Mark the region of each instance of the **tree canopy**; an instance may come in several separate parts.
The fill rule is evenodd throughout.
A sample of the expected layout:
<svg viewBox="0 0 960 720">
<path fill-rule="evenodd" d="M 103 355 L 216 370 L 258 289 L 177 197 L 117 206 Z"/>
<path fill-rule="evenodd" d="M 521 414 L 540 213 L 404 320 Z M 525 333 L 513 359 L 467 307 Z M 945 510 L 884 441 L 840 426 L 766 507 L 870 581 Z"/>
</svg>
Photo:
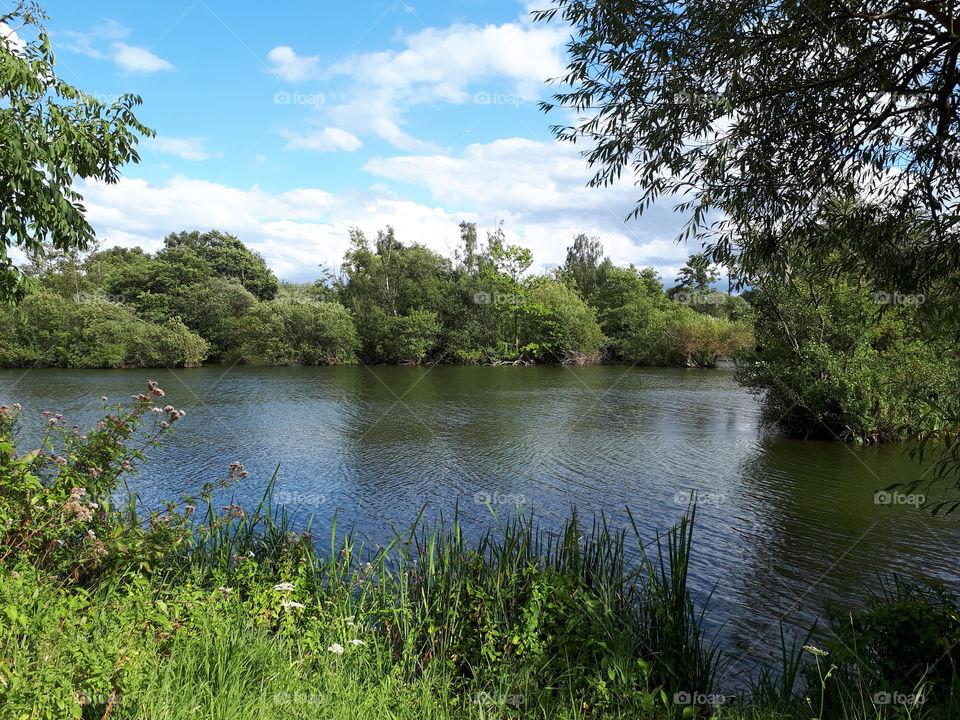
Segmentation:
<svg viewBox="0 0 960 720">
<path fill-rule="evenodd" d="M 84 249 L 94 240 L 94 232 L 84 216 L 82 197 L 73 186 L 77 178 L 116 182 L 120 165 L 140 160 L 135 148 L 139 135 L 151 136 L 153 132 L 138 121 L 132 109 L 141 103 L 140 97 L 127 94 L 108 106 L 57 77 L 49 38 L 41 23 L 47 18 L 35 4 L 22 2 L 0 19 L 0 140 L 0 302 L 22 299 L 25 293 L 23 275 L 8 251 L 15 246 L 30 255 L 43 251 L 44 242 L 60 250 Z"/>
<path fill-rule="evenodd" d="M 954 2 L 904 0 L 772 2 L 745 0 L 676 3 L 659 0 L 553 0 L 552 7 L 534 14 L 539 20 L 561 19 L 573 26 L 568 71 L 559 81 L 564 86 L 545 107 L 574 111 L 574 123 L 553 128 L 560 139 L 587 142 L 586 156 L 596 172 L 592 183 L 605 186 L 629 171 L 635 174 L 640 190 L 637 214 L 661 197 L 676 195 L 689 220 L 686 232 L 708 238 L 714 260 L 728 260 L 739 254 L 744 265 L 783 264 L 787 239 L 814 254 L 826 255 L 846 241 L 845 229 L 867 222 L 883 230 L 870 238 L 862 255 L 876 273 L 905 287 L 953 272 L 960 264 L 960 154 L 957 140 L 960 129 L 960 15 Z M 859 217 L 844 211 L 804 233 L 792 232 L 807 226 L 837 199 L 857 201 Z"/>
</svg>

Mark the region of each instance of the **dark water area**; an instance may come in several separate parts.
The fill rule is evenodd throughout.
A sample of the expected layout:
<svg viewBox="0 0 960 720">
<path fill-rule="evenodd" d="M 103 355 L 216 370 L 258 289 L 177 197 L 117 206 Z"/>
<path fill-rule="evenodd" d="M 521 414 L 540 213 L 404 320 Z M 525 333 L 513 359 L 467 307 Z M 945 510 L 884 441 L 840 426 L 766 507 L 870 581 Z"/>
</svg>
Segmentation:
<svg viewBox="0 0 960 720">
<path fill-rule="evenodd" d="M 762 427 L 758 399 L 738 387 L 731 371 L 605 367 L 438 367 L 232 368 L 212 366 L 192 370 L 82 371 L 64 370 L 0 371 L 0 403 L 22 403 L 25 431 L 42 426 L 42 410 L 61 412 L 82 428 L 96 421 L 100 395 L 125 401 L 153 378 L 167 391 L 165 400 L 188 411 L 165 447 L 155 453 L 133 485 L 147 504 L 179 496 L 223 475 L 230 461 L 242 461 L 251 476 L 230 491 L 244 504 L 256 502 L 279 464 L 274 498 L 288 505 L 298 523 L 326 531 L 335 519 L 373 542 L 384 541 L 422 512 L 426 518 L 459 516 L 471 532 L 495 522 L 485 502 L 500 503 L 500 513 L 511 513 L 517 504 L 547 527 L 557 527 L 575 506 L 585 519 L 602 512 L 611 523 L 627 528 L 629 507 L 645 541 L 674 523 L 684 514 L 691 491 L 700 496 L 690 581 L 698 601 L 710 595 L 709 628 L 724 647 L 751 663 L 777 656 L 780 618 L 796 629 L 823 617 L 827 604 L 856 608 L 882 574 L 927 575 L 958 583 L 959 521 L 931 516 L 906 503 L 878 503 L 875 492 L 893 483 L 914 480 L 929 470 L 910 459 L 902 446 L 856 448 L 832 442 L 787 440 Z"/>
</svg>

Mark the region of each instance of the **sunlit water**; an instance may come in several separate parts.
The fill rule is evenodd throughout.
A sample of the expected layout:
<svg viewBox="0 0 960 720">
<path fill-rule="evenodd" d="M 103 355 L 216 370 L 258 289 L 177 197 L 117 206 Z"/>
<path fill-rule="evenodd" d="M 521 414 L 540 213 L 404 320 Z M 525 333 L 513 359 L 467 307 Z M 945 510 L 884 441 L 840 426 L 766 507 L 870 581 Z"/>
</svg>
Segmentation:
<svg viewBox="0 0 960 720">
<path fill-rule="evenodd" d="M 572 369 L 556 367 L 500 368 L 437 367 L 235 368 L 214 366 L 182 371 L 0 371 L 0 403 L 21 402 L 28 428 L 44 409 L 60 412 L 83 427 L 95 419 L 101 394 L 120 401 L 141 390 L 148 376 L 159 381 L 171 403 L 188 411 L 177 432 L 134 483 L 146 502 L 176 497 L 224 474 L 229 461 L 240 460 L 251 476 L 232 491 L 245 503 L 255 501 L 279 464 L 275 495 L 292 507 L 297 521 L 328 529 L 334 515 L 372 541 L 381 541 L 413 520 L 426 505 L 426 517 L 452 516 L 456 507 L 469 528 L 492 522 L 486 501 L 519 502 L 547 525 L 556 525 L 574 506 L 587 518 L 602 511 L 614 523 L 626 526 L 629 507 L 645 540 L 680 519 L 692 490 L 700 495 L 691 583 L 701 602 L 711 590 L 709 627 L 725 647 L 754 662 L 777 654 L 779 618 L 796 628 L 823 616 L 827 603 L 855 606 L 882 573 L 925 574 L 957 581 L 958 521 L 932 517 L 906 505 L 878 505 L 874 492 L 895 482 L 914 479 L 927 470 L 907 458 L 902 447 L 856 448 L 835 443 L 785 440 L 761 427 L 758 400 L 738 387 L 730 370 L 631 369 L 615 366 Z"/>
</svg>

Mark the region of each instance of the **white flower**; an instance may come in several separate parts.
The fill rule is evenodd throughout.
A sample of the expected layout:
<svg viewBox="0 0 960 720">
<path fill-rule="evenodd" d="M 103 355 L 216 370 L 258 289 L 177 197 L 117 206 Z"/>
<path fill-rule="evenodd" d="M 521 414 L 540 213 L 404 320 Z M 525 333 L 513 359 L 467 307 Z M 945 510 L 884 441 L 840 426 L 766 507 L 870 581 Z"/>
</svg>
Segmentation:
<svg viewBox="0 0 960 720">
<path fill-rule="evenodd" d="M 326 649 L 329 651 L 339 655 L 342 655 L 344 651 L 344 647 L 339 644 L 335 643 Z"/>
<path fill-rule="evenodd" d="M 354 622 L 350 621 L 349 621 L 346 623 L 348 627 L 356 627 L 356 625 Z"/>
<path fill-rule="evenodd" d="M 218 588 L 218 591 L 224 594 L 224 596 L 229 596 L 232 592 L 232 588 L 222 586 Z"/>
<path fill-rule="evenodd" d="M 352 639 L 347 642 L 356 646 L 363 646 L 366 644 L 363 640 L 359 639 Z"/>
<path fill-rule="evenodd" d="M 281 583 L 274 586 L 273 589 L 276 591 L 292 591 L 295 589 L 293 583 Z"/>
<path fill-rule="evenodd" d="M 295 602 L 285 600 L 281 602 L 281 607 L 285 609 L 298 608 L 304 608 L 305 605 Z"/>
</svg>

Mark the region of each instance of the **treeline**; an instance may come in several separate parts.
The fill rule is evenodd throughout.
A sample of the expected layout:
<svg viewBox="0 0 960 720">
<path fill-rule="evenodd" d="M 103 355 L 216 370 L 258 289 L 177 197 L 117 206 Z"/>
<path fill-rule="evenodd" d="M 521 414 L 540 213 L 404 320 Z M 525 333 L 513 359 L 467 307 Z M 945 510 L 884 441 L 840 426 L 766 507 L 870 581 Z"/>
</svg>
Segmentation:
<svg viewBox="0 0 960 720">
<path fill-rule="evenodd" d="M 311 284 L 281 284 L 260 257 L 232 235 L 216 231 L 171 233 L 153 255 L 140 249 L 112 248 L 83 256 L 51 252 L 26 269 L 33 286 L 24 301 L 0 314 L 0 364 L 7 366 L 115 367 L 194 366 L 207 361 L 277 364 L 420 363 L 500 364 L 539 363 L 587 364 L 609 362 L 710 367 L 752 344 L 746 300 L 710 289 L 718 278 L 703 258 L 694 255 L 667 292 L 653 268 L 618 267 L 605 258 L 599 241 L 580 234 L 569 248 L 564 265 L 547 274 L 528 274 L 533 259 L 529 250 L 507 243 L 500 227 L 481 241 L 474 224 L 462 223 L 460 244 L 451 260 L 417 243 L 403 244 L 388 227 L 371 240 L 358 230 L 351 230 L 351 245 L 339 270 Z"/>
</svg>

